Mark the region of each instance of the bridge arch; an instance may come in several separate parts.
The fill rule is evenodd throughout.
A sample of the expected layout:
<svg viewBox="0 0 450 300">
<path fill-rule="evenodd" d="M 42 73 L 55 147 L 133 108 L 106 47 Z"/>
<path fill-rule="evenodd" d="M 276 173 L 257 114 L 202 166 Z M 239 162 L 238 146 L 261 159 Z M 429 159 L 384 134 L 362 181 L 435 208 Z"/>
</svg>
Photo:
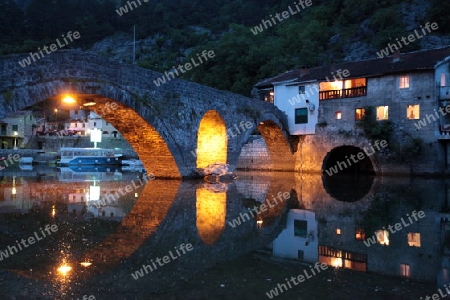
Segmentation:
<svg viewBox="0 0 450 300">
<path fill-rule="evenodd" d="M 371 159 L 370 152 L 364 152 L 364 150 L 356 146 L 348 145 L 344 145 L 342 146 L 336 147 L 327 153 L 323 161 L 322 170 L 329 176 L 338 173 L 352 173 L 356 175 L 363 174 L 374 174 L 375 172 L 374 164 Z"/>
<path fill-rule="evenodd" d="M 196 164 L 197 168 L 204 168 L 209 165 L 214 163 L 225 164 L 227 163 L 227 150 L 228 144 L 227 131 L 225 122 L 219 113 L 214 110 L 208 110 L 200 121 L 197 137 L 197 160 Z"/>
<path fill-rule="evenodd" d="M 371 158 L 371 152 L 366 152 L 362 149 L 356 146 L 346 145 L 336 147 L 328 152 L 323 161 L 322 169 L 323 173 L 322 179 L 324 187 L 328 194 L 339 201 L 350 202 L 354 202 L 362 199 L 371 191 L 374 185 L 375 173 L 375 165 Z"/>
<path fill-rule="evenodd" d="M 283 125 L 283 122 L 272 114 L 266 112 L 256 119 L 256 128 L 264 142 L 259 141 L 254 144 L 255 136 L 252 138 L 251 143 L 243 147 L 239 157 L 240 167 L 243 168 L 264 169 L 268 169 L 284 171 L 294 171 L 295 163 L 294 165 L 293 153 L 287 132 L 283 129 L 288 127 Z M 251 131 L 247 131 L 245 137 L 245 143 L 250 140 Z M 252 151 L 254 146 L 259 155 L 257 156 L 253 156 Z M 265 146 L 265 150 L 260 148 Z"/>
</svg>

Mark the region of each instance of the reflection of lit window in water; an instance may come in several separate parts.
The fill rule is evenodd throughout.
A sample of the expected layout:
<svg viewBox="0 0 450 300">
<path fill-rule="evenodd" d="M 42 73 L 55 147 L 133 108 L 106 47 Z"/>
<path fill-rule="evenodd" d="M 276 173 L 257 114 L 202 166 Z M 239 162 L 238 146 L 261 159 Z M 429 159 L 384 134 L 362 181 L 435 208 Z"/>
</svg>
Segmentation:
<svg viewBox="0 0 450 300">
<path fill-rule="evenodd" d="M 17 189 L 16 190 L 15 176 L 13 176 L 13 184 L 12 182 L 13 186 L 12 184 L 11 196 L 12 200 L 15 200 L 16 199 Z"/>
<path fill-rule="evenodd" d="M 341 267 L 363 272 L 367 271 L 367 255 L 363 253 L 359 253 L 350 251 L 337 249 L 332 247 L 319 245 L 319 262 L 324 263 L 330 266 L 337 268 L 341 268 Z"/>
<path fill-rule="evenodd" d="M 331 265 L 336 268 L 341 268 L 343 266 L 342 259 L 343 258 L 332 258 L 331 261 Z"/>
<path fill-rule="evenodd" d="M 420 233 L 408 233 L 408 245 L 412 247 L 421 247 L 421 240 Z"/>
<path fill-rule="evenodd" d="M 388 246 L 389 244 L 389 232 L 386 230 L 379 230 L 375 232 L 377 239 L 377 240 L 379 244 Z"/>
<path fill-rule="evenodd" d="M 226 192 L 214 192 L 204 188 L 199 187 L 196 192 L 196 224 L 198 233 L 203 242 L 210 245 L 215 243 L 225 229 L 226 209 Z"/>
</svg>

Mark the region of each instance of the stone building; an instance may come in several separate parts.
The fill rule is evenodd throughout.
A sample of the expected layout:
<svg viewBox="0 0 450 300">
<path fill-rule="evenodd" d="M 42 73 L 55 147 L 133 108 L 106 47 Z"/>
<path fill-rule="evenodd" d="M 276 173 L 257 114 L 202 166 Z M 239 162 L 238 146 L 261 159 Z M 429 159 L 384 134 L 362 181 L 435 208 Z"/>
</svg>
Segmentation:
<svg viewBox="0 0 450 300">
<path fill-rule="evenodd" d="M 272 102 L 287 115 L 291 136 L 300 136 L 296 153 L 296 170 L 321 172 L 334 167 L 354 171 L 366 171 L 378 173 L 433 173 L 444 172 L 449 165 L 450 151 L 448 143 L 450 136 L 450 93 L 449 83 L 450 73 L 450 47 L 395 54 L 388 57 L 309 68 L 305 67 L 284 73 L 256 84 L 253 91 L 256 98 Z M 364 150 L 364 160 L 350 160 L 351 155 L 355 156 Z M 387 147 L 381 147 L 377 145 L 386 138 Z"/>
<path fill-rule="evenodd" d="M 18 111 L 0 120 L 0 149 L 16 149 L 24 146 L 33 135 L 33 129 L 36 124 L 36 120 L 33 115 L 31 111 Z"/>
</svg>

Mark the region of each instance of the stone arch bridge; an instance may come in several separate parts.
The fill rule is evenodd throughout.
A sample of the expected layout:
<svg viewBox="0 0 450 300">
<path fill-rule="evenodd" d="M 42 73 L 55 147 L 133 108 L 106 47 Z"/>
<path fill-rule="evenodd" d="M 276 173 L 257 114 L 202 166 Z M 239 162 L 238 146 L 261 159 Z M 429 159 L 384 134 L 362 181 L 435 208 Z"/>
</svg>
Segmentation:
<svg viewBox="0 0 450 300">
<path fill-rule="evenodd" d="M 139 156 L 147 170 L 162 178 L 179 178 L 196 177 L 198 168 L 202 168 L 211 163 L 228 163 L 234 170 L 242 148 L 246 143 L 251 133 L 257 129 L 265 140 L 270 154 L 273 170 L 294 170 L 294 155 L 289 140 L 286 117 L 283 113 L 271 104 L 179 79 L 174 79 L 158 86 L 153 82 L 164 74 L 131 65 L 113 61 L 104 57 L 76 50 L 60 50 L 38 60 L 25 67 L 19 66 L 19 61 L 28 58 L 26 54 L 11 55 L 0 57 L 0 118 L 46 99 L 62 100 L 65 95 L 71 95 L 76 101 L 75 106 L 94 111 L 119 130 Z M 62 102 L 62 106 L 71 106 Z"/>
</svg>

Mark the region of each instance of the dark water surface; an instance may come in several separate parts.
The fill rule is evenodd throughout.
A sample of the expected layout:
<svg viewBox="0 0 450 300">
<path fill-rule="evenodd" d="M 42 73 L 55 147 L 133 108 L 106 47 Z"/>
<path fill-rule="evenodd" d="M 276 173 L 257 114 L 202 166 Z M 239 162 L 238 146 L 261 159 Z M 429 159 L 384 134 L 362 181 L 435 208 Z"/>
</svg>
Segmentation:
<svg viewBox="0 0 450 300">
<path fill-rule="evenodd" d="M 325 177 L 317 174 L 271 173 L 240 173 L 234 182 L 227 184 L 209 184 L 204 181 L 151 180 L 147 182 L 140 172 L 123 172 L 119 170 L 79 170 L 34 167 L 29 170 L 7 169 L 0 173 L 0 299 L 79 299 L 91 295 L 98 299 L 152 299 L 148 295 L 167 291 L 177 284 L 220 263 L 254 251 L 311 263 L 322 262 L 333 268 L 345 268 L 363 272 L 370 272 L 428 283 L 438 288 L 449 282 L 450 228 L 448 221 L 450 206 L 448 183 L 442 179 L 379 177 L 351 177 L 336 175 Z M 255 299 L 268 299 L 263 290 Z"/>
</svg>

